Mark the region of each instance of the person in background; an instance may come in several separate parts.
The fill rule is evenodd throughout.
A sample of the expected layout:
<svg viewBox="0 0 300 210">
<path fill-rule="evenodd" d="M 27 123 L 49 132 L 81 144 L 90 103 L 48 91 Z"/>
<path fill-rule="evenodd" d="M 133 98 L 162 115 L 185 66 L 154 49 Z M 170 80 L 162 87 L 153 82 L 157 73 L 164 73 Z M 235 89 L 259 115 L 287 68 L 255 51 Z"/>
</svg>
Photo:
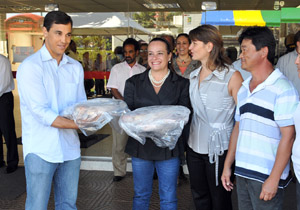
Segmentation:
<svg viewBox="0 0 300 210">
<path fill-rule="evenodd" d="M 293 117 L 295 125 L 296 134 L 298 133 L 294 142 L 292 150 L 292 157 L 294 172 L 296 176 L 297 179 L 296 184 L 296 192 L 297 206 L 297 210 L 300 210 L 300 134 L 300 106 L 298 103 L 298 106 L 294 114 L 294 117 Z M 298 75 L 298 79 L 300 79 L 300 54 L 298 54 L 297 59 L 296 57 L 295 63 L 297 67 Z"/>
<path fill-rule="evenodd" d="M 93 70 L 98 71 L 105 72 L 106 70 L 106 64 L 102 59 L 102 55 L 99 53 L 98 53 L 95 61 L 94 62 L 93 66 Z M 95 87 L 96 95 L 100 95 L 105 96 L 105 90 L 104 83 L 104 79 L 95 79 Z"/>
<path fill-rule="evenodd" d="M 78 61 L 77 47 L 75 42 L 72 40 L 71 41 L 66 51 L 66 55 L 67 55 L 74 59 Z"/>
<path fill-rule="evenodd" d="M 291 151 L 295 135 L 293 117 L 299 98 L 297 92 L 291 83 L 277 68 L 274 70 L 273 65 L 275 54 L 276 42 L 272 31 L 266 27 L 249 27 L 243 31 L 239 38 L 239 42 L 242 50 L 240 57 L 242 64 L 242 68 L 250 72 L 252 76 L 244 81 L 238 93 L 238 103 L 235 116 L 236 123 L 231 136 L 229 148 L 225 162 L 222 177 L 222 183 L 224 188 L 228 191 L 233 190 L 233 184 L 230 178 L 232 174 L 232 165 L 235 160 L 235 169 L 238 204 L 239 209 L 281 210 L 283 206 L 283 188 L 287 186 L 291 179 L 289 175 L 289 160 L 291 155 Z"/>
<path fill-rule="evenodd" d="M 174 53 L 175 45 L 175 40 L 173 36 L 172 35 L 162 34 L 160 37 L 164 39 L 169 43 L 172 54 L 172 59 L 176 59 L 174 58 L 176 58 L 176 54 Z M 172 62 L 172 61 L 171 59 L 171 64 Z"/>
<path fill-rule="evenodd" d="M 126 80 L 136 74 L 141 73 L 145 71 L 145 67 L 144 67 L 137 63 L 136 59 L 139 53 L 139 45 L 137 41 L 133 38 L 129 38 L 124 41 L 123 45 L 124 55 L 125 61 L 122 62 L 113 66 L 111 70 L 110 76 L 107 84 L 107 88 L 110 89 L 112 94 L 115 99 L 123 100 L 125 84 Z M 113 165 L 114 173 L 113 181 L 117 182 L 122 180 L 126 174 L 127 160 L 127 156 L 124 152 L 128 137 L 124 131 L 121 135 L 119 131 L 112 129 L 113 140 L 112 151 L 112 161 Z"/>
<path fill-rule="evenodd" d="M 226 53 L 227 57 L 231 60 L 231 63 L 235 62 L 237 59 L 237 49 L 234 47 L 230 47 L 226 48 Z"/>
<path fill-rule="evenodd" d="M 295 34 L 288 34 L 285 38 L 284 43 L 286 48 L 286 52 L 284 53 L 288 53 L 294 51 L 294 50 L 296 46 L 294 40 L 295 40 L 294 36 L 295 38 Z"/>
<path fill-rule="evenodd" d="M 190 75 L 190 73 L 199 67 L 200 63 L 197 61 L 192 59 L 189 53 L 189 47 L 191 43 L 191 41 L 189 38 L 188 34 L 184 33 L 180 33 L 176 38 L 175 43 L 177 56 L 176 59 L 172 59 L 172 65 L 176 73 L 181 76 L 185 78 L 189 79 Z M 181 164 L 179 172 L 179 179 L 183 180 L 187 180 L 187 179 L 184 173 L 183 166 L 186 162 L 185 158 L 184 160 L 181 160 Z M 186 149 L 186 143 L 188 139 L 189 133 L 189 125 L 188 123 L 186 131 L 188 132 L 184 135 L 183 139 L 185 147 L 185 151 Z"/>
<path fill-rule="evenodd" d="M 6 173 L 12 173 L 17 170 L 18 166 L 19 159 L 18 152 L 17 141 L 15 129 L 15 124 L 13 111 L 14 107 L 14 97 L 12 91 L 15 87 L 12 73 L 11 68 L 10 61 L 4 56 L 0 54 L 0 167 L 6 166 L 5 165 L 3 151 L 3 141 L 2 136 L 4 137 L 7 149 L 7 160 L 6 158 L 7 164 Z"/>
<path fill-rule="evenodd" d="M 92 71 L 92 63 L 89 57 L 89 52 L 85 52 L 84 54 L 83 52 L 83 60 L 82 65 L 85 72 Z M 94 87 L 94 80 L 92 79 L 85 79 L 84 82 L 85 90 L 87 97 L 91 97 L 95 94 L 90 90 Z"/>
<path fill-rule="evenodd" d="M 184 77 L 185 78 L 189 79 L 190 73 L 200 66 L 198 65 L 200 65 L 199 61 L 193 60 L 192 59 L 189 53 L 189 47 L 191 43 L 191 41 L 188 34 L 184 33 L 182 33 L 177 36 L 175 43 L 176 43 L 176 49 L 177 55 L 176 59 L 173 59 L 172 65 L 173 65 L 175 72 L 179 75 Z"/>
<path fill-rule="evenodd" d="M 76 205 L 81 158 L 80 155 L 80 142 L 77 132 L 78 126 L 72 121 L 59 115 L 64 109 L 77 103 L 86 101 L 86 97 L 84 87 L 84 74 L 82 66 L 79 62 L 63 54 L 71 41 L 72 25 L 72 18 L 62 11 L 54 11 L 49 13 L 44 17 L 43 32 L 45 43 L 41 49 L 24 60 L 19 67 L 17 73 L 18 90 L 20 98 L 20 105 L 22 124 L 22 137 L 26 182 L 26 189 L 27 195 L 25 207 L 26 210 L 47 210 L 52 184 L 54 189 L 55 207 L 56 210 L 77 210 Z"/>
<path fill-rule="evenodd" d="M 111 67 L 113 67 L 115 65 L 124 61 L 123 53 L 123 49 L 122 46 L 118 46 L 114 49 L 114 53 L 115 57 L 111 60 Z M 111 69 L 112 68 L 108 69 L 111 70 Z"/>
<path fill-rule="evenodd" d="M 148 44 L 146 42 L 142 42 L 140 45 L 140 57 L 139 64 L 145 67 L 146 69 L 148 66 L 148 50 L 147 52 Z"/>
<path fill-rule="evenodd" d="M 190 48 L 193 60 L 197 60 L 201 62 L 201 66 L 190 74 L 190 97 L 193 110 L 193 116 L 190 128 L 190 132 L 186 156 L 190 179 L 191 191 L 196 209 L 211 210 L 232 210 L 231 193 L 226 191 L 222 186 L 221 177 L 229 143 L 230 135 L 232 131 L 234 123 L 234 112 L 237 100 L 237 93 L 243 81 L 239 72 L 231 68 L 231 64 L 230 60 L 226 55 L 221 34 L 214 26 L 208 25 L 202 25 L 190 31 L 189 36 L 192 41 Z"/>
<path fill-rule="evenodd" d="M 178 172 L 180 164 L 180 156 L 184 155 L 182 138 L 179 139 L 174 149 L 164 148 L 158 147 L 151 139 L 147 138 L 144 145 L 131 137 L 129 137 L 126 147 L 126 151 L 132 158 L 132 162 L 134 185 L 134 189 L 133 210 L 145 210 L 149 209 L 150 200 L 152 192 L 153 176 L 155 167 L 158 175 L 160 202 L 160 209 L 168 209 L 173 210 L 177 209 L 177 192 L 176 194 Z M 189 84 L 188 80 L 177 75 L 174 71 L 169 63 L 172 56 L 171 49 L 168 42 L 161 38 L 155 38 L 150 41 L 148 48 L 148 62 L 150 69 L 140 74 L 134 76 L 126 81 L 124 95 L 124 99 L 130 110 L 134 110 L 138 108 L 156 105 L 181 105 L 190 108 L 189 96 L 188 92 Z"/>
<path fill-rule="evenodd" d="M 295 34 L 294 39 L 295 50 L 286 54 L 279 58 L 278 63 L 277 61 L 276 68 L 277 68 L 291 81 L 297 90 L 299 95 L 300 91 L 300 81 L 298 77 L 297 68 L 296 64 L 295 66 L 295 61 L 297 57 L 300 52 L 300 30 Z"/>
</svg>

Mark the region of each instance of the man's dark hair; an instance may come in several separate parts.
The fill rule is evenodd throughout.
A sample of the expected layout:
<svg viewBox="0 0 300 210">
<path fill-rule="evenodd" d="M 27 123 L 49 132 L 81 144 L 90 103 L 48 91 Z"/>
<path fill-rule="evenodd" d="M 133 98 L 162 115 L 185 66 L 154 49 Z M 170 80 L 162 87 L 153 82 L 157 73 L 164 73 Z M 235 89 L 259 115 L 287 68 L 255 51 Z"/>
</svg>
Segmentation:
<svg viewBox="0 0 300 210">
<path fill-rule="evenodd" d="M 123 49 L 124 49 L 126 45 L 133 45 L 135 50 L 136 51 L 137 51 L 141 48 L 139 48 L 139 43 L 133 38 L 127 38 L 123 43 Z"/>
<path fill-rule="evenodd" d="M 267 47 L 268 48 L 268 52 L 267 59 L 273 64 L 274 64 L 275 54 L 276 42 L 273 34 L 271 30 L 267 27 L 260 27 L 254 26 L 256 27 L 249 27 L 245 29 L 239 37 L 238 41 L 239 41 L 240 45 L 244 39 L 248 39 L 252 41 L 252 43 L 255 47 L 257 51 L 263 48 L 263 47 Z"/>
<path fill-rule="evenodd" d="M 294 42 L 295 46 L 297 46 L 297 42 L 300 41 L 300 30 L 295 34 L 294 38 Z"/>
<path fill-rule="evenodd" d="M 66 25 L 70 23 L 71 23 L 71 27 L 73 26 L 73 22 L 70 16 L 65 13 L 61 11 L 54 11 L 47 13 L 47 14 L 44 19 L 44 23 L 43 26 L 49 31 L 53 24 L 62 24 Z"/>
</svg>

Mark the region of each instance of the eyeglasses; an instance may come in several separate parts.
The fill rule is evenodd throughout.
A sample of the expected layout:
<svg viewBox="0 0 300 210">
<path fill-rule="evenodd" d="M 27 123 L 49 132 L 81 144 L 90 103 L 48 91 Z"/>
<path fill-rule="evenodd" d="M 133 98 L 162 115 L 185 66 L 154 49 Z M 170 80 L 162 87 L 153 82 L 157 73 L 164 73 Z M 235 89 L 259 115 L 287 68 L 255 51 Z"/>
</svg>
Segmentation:
<svg viewBox="0 0 300 210">
<path fill-rule="evenodd" d="M 140 50 L 140 53 L 147 52 L 149 51 L 147 50 Z"/>
</svg>

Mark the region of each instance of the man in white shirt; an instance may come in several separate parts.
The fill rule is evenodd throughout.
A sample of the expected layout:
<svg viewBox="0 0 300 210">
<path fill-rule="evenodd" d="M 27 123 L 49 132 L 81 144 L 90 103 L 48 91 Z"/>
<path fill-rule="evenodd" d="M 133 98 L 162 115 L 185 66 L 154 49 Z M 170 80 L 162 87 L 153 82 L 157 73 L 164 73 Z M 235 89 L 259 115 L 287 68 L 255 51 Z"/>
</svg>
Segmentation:
<svg viewBox="0 0 300 210">
<path fill-rule="evenodd" d="M 137 41 L 133 38 L 129 38 L 124 41 L 123 45 L 123 49 L 125 61 L 115 65 L 113 67 L 111 70 L 110 76 L 107 84 L 107 88 L 110 89 L 112 94 L 114 98 L 124 100 L 123 95 L 124 95 L 125 83 L 127 79 L 136 74 L 142 73 L 146 68 L 136 62 L 136 58 L 139 52 L 139 45 Z M 121 135 L 117 130 L 112 129 L 113 140 L 112 151 L 112 159 L 114 171 L 114 176 L 113 181 L 121 181 L 126 174 L 127 158 L 127 154 L 124 152 L 128 137 L 124 131 Z"/>
<path fill-rule="evenodd" d="M 84 73 L 81 64 L 77 61 L 64 54 L 71 40 L 72 20 L 70 16 L 60 11 L 48 12 L 44 20 L 43 34 L 46 42 L 40 50 L 23 61 L 19 67 L 17 73 L 18 88 L 20 99 L 20 105 L 22 121 L 22 132 L 23 150 L 27 189 L 26 210 L 47 210 L 48 201 L 51 190 L 52 179 L 53 181 L 55 200 L 55 210 L 72 210 L 76 209 L 76 202 L 81 159 L 80 156 L 80 141 L 76 130 L 78 127 L 73 121 L 60 116 L 60 113 L 67 107 L 79 102 L 86 101 L 86 97 L 84 87 Z"/>
<path fill-rule="evenodd" d="M 2 134 L 5 140 L 7 149 L 7 164 L 6 173 L 10 173 L 14 172 L 17 168 L 19 159 L 18 155 L 17 142 L 15 130 L 15 124 L 13 112 L 14 106 L 14 100 L 13 96 L 12 91 L 15 87 L 14 86 L 13 76 L 12 74 L 10 62 L 7 58 L 0 54 L 0 167 L 6 166 L 5 165 L 3 154 L 3 143 Z"/>
<path fill-rule="evenodd" d="M 294 35 L 295 50 L 286 54 L 279 58 L 279 59 L 276 66 L 293 84 L 297 90 L 298 92 L 299 95 L 300 93 L 300 81 L 298 77 L 297 67 L 295 63 L 295 61 L 298 55 L 299 52 L 300 54 L 300 31 L 299 31 Z"/>
</svg>

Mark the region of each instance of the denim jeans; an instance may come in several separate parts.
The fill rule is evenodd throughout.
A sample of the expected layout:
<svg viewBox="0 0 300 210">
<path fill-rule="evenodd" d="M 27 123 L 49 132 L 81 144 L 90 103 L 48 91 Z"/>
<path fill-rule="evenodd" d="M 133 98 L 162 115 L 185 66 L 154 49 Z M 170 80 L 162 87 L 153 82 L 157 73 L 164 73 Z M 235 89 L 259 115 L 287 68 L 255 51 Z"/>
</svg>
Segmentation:
<svg viewBox="0 0 300 210">
<path fill-rule="evenodd" d="M 134 189 L 133 210 L 145 210 L 149 209 L 149 205 L 152 192 L 153 177 L 154 169 L 155 167 L 157 172 L 159 184 L 160 206 L 161 210 L 177 210 L 177 179 L 180 163 L 179 157 L 168 159 L 170 160 L 155 161 L 151 161 L 138 158 L 132 157 L 132 162 L 134 185 Z"/>
<path fill-rule="evenodd" d="M 238 206 L 239 210 L 282 210 L 283 208 L 283 193 L 284 195 L 283 189 L 278 188 L 278 190 L 275 196 L 269 201 L 260 200 L 259 197 L 261 192 L 262 186 L 263 183 L 245 178 L 237 176 L 236 177 L 237 192 L 238 202 Z"/>
<path fill-rule="evenodd" d="M 52 180 L 53 180 L 54 189 L 55 205 L 55 210 L 77 210 L 76 205 L 78 186 L 80 168 L 81 158 L 61 163 L 51 163 L 46 161 L 42 159 L 38 156 L 32 153 L 31 153 L 26 156 L 25 161 L 25 170 L 27 189 L 27 195 L 25 207 L 26 210 L 47 210 L 48 201 L 50 196 Z"/>
</svg>

